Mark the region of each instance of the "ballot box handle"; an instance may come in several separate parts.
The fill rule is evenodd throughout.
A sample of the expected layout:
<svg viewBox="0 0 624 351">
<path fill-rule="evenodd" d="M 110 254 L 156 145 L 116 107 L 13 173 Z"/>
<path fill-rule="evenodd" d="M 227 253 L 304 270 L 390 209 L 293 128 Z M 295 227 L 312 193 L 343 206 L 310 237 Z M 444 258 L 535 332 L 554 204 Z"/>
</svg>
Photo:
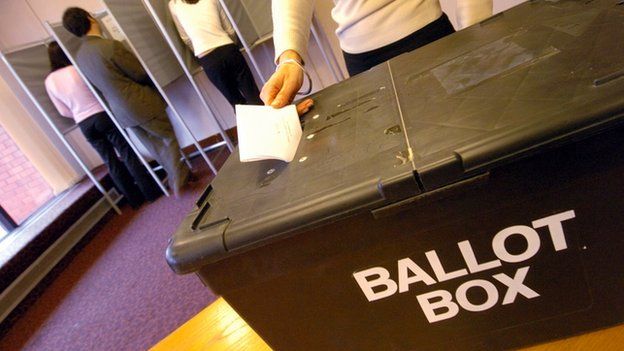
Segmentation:
<svg viewBox="0 0 624 351">
<path fill-rule="evenodd" d="M 212 192 L 213 189 L 212 184 L 209 184 L 207 188 L 203 191 L 201 195 L 196 202 L 196 206 L 201 209 L 205 204 L 206 203 L 209 196 Z"/>
<path fill-rule="evenodd" d="M 471 189 L 484 186 L 488 182 L 490 175 L 489 171 L 437 189 L 432 191 L 426 192 L 403 200 L 371 211 L 375 219 L 383 218 L 394 215 L 409 208 L 412 208 L 418 206 L 424 206 L 430 203 L 459 194 Z"/>
</svg>

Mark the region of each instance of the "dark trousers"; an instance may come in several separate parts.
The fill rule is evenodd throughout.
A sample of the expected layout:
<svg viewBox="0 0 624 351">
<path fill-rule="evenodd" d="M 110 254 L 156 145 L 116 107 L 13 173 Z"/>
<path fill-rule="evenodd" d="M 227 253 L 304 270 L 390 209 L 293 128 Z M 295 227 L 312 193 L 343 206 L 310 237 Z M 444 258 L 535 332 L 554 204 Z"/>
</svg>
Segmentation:
<svg viewBox="0 0 624 351">
<path fill-rule="evenodd" d="M 138 207 L 144 200 L 153 201 L 161 195 L 161 191 L 153 179 L 149 174 L 129 145 L 123 136 L 111 121 L 106 113 L 102 112 L 90 117 L 79 123 L 79 127 L 86 138 L 98 153 L 101 157 L 109 169 L 109 173 L 116 187 L 126 198 L 131 206 Z M 116 155 L 115 149 L 119 154 L 120 158 Z"/>
<path fill-rule="evenodd" d="M 215 48 L 214 50 L 199 59 L 199 61 L 209 79 L 225 97 L 232 106 L 239 104 L 247 104 L 264 105 L 259 96 L 260 92 L 255 83 L 253 76 L 243 56 L 236 45 L 231 44 Z"/>
<path fill-rule="evenodd" d="M 360 73 L 403 53 L 409 52 L 455 32 L 454 28 L 445 13 L 441 17 L 419 30 L 400 40 L 381 48 L 366 52 L 357 54 L 343 53 L 347 68 L 350 76 Z"/>
<path fill-rule="evenodd" d="M 161 113 L 150 120 L 130 128 L 135 134 L 150 154 L 165 170 L 168 176 L 168 182 L 171 189 L 177 194 L 186 182 L 190 171 L 188 167 L 180 161 L 181 156 L 180 147 L 172 125 L 164 109 Z"/>
</svg>

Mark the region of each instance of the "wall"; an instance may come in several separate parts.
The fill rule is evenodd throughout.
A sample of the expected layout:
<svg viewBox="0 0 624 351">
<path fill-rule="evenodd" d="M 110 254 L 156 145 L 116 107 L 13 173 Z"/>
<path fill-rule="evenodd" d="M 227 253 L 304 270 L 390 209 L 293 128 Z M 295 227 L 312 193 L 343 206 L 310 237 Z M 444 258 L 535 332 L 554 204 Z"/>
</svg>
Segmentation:
<svg viewBox="0 0 624 351">
<path fill-rule="evenodd" d="M 78 178 L 78 174 L 59 150 L 63 150 L 62 146 L 57 148 L 51 142 L 43 130 L 23 105 L 30 103 L 29 98 L 22 96 L 23 92 L 19 87 L 11 87 L 4 79 L 0 79 L 0 104 L 3 108 L 0 114 L 0 124 L 13 139 L 22 151 L 53 189 L 55 193 L 60 192 L 72 185 Z M 4 77 L 9 74 L 4 64 L 0 64 L 0 74 Z M 19 97 L 16 92 L 21 93 Z"/>
<path fill-rule="evenodd" d="M 7 133 L 0 127 L 0 168 L 0 203 L 14 221 L 19 224 L 30 215 L 33 211 L 37 209 L 53 196 L 51 188 L 33 165 L 29 161 L 19 149 L 15 143 Z"/>
</svg>

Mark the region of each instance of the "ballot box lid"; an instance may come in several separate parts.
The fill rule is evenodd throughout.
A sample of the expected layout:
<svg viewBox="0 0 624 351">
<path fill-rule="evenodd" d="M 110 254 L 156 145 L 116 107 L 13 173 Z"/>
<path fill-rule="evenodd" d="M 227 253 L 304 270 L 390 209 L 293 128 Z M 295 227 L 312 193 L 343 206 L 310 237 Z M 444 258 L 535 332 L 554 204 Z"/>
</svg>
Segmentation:
<svg viewBox="0 0 624 351">
<path fill-rule="evenodd" d="M 369 209 L 418 194 L 420 189 L 413 174 L 413 167 L 408 161 L 406 140 L 401 128 L 395 97 L 386 71 L 381 70 L 362 75 L 325 89 L 314 95 L 315 105 L 302 121 L 303 133 L 294 161 L 287 163 L 275 160 L 241 163 L 237 149 L 232 153 L 192 212 L 181 225 L 170 245 L 167 254 L 169 262 L 176 271 L 183 272 L 195 269 L 203 263 L 226 256 L 234 251 L 292 231 L 318 225 L 364 209 Z"/>
<path fill-rule="evenodd" d="M 424 191 L 430 191 L 474 174 L 482 173 L 502 163 L 511 162 L 552 145 L 589 136 L 620 121 L 624 107 L 624 8 L 616 1 L 542 1 L 528 2 L 422 48 L 396 58 L 385 65 L 394 78 L 417 174 Z"/>
<path fill-rule="evenodd" d="M 402 55 L 350 79 L 325 89 L 314 95 L 316 106 L 303 120 L 304 134 L 294 161 L 288 164 L 278 161 L 241 163 L 235 151 L 173 237 L 167 250 L 168 263 L 178 274 L 194 271 L 209 263 L 281 237 L 364 211 L 375 211 L 453 184 L 458 184 L 488 172 L 502 164 L 512 162 L 549 147 L 593 135 L 623 120 L 624 103 L 624 7 L 611 0 L 597 0 L 592 2 L 544 1 L 527 3 L 412 52 Z"/>
</svg>

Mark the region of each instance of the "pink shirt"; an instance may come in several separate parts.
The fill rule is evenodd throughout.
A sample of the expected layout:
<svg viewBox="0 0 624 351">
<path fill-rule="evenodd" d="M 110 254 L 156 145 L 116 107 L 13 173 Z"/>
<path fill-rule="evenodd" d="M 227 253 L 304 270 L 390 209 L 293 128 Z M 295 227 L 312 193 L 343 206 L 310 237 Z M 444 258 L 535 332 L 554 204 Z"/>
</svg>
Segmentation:
<svg viewBox="0 0 624 351">
<path fill-rule="evenodd" d="M 75 68 L 71 65 L 52 72 L 46 77 L 45 86 L 49 96 L 52 101 L 61 115 L 67 117 L 72 118 L 78 123 L 104 110 Z"/>
</svg>

